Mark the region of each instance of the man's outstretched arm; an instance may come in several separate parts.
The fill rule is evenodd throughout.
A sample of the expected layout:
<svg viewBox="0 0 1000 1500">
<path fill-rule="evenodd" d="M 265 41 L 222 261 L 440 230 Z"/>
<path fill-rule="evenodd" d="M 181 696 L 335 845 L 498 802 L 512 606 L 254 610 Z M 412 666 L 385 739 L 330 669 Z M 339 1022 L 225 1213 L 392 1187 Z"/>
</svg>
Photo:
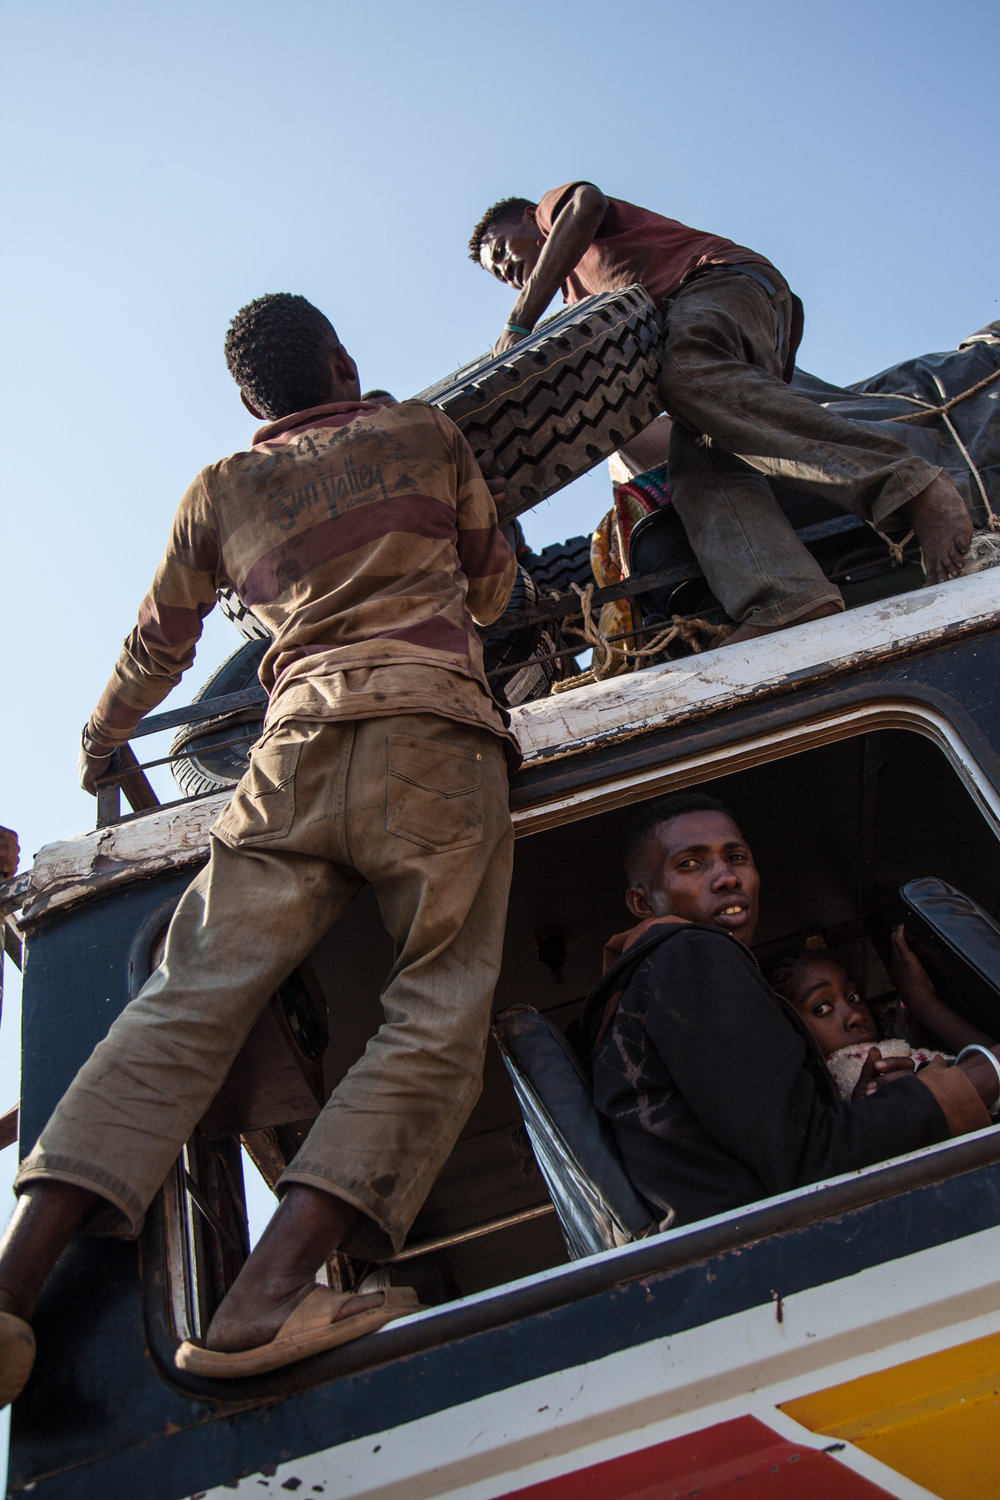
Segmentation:
<svg viewBox="0 0 1000 1500">
<path fill-rule="evenodd" d="M 508 321 L 531 331 L 558 289 L 592 244 L 607 209 L 608 200 L 598 187 L 588 183 L 578 183 L 559 210 L 536 265 L 515 304 Z M 495 352 L 500 353 L 514 346 L 524 335 L 505 331 L 495 346 Z"/>
<path fill-rule="evenodd" d="M 164 699 L 193 661 L 204 618 L 215 604 L 221 563 L 216 527 L 200 475 L 186 494 L 176 514 L 170 541 L 149 591 L 140 608 L 137 626 L 125 641 L 112 675 L 82 734 L 79 762 L 80 786 L 95 795 L 97 779 L 107 770 L 113 750 L 127 741 L 141 719 Z"/>
</svg>

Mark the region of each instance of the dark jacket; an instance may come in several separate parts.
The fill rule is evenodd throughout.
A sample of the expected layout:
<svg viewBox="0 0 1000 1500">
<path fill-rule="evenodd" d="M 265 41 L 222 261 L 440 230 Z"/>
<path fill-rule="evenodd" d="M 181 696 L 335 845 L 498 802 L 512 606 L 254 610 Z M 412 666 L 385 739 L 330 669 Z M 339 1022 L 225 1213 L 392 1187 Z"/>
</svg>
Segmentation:
<svg viewBox="0 0 1000 1500">
<path fill-rule="evenodd" d="M 612 1123 L 628 1175 L 664 1228 L 697 1220 L 934 1143 L 958 1133 L 933 1089 L 915 1076 L 893 1082 L 890 1087 L 855 1103 L 839 1101 L 818 1048 L 796 1015 L 766 984 L 750 952 L 731 936 L 715 928 L 673 922 L 652 928 L 607 974 L 588 1002 L 581 1022 L 586 1043 L 593 1049 L 593 1082 L 596 1105 Z M 964 1130 L 988 1122 L 976 1095 Z M 625 982 L 625 991 L 607 1026 L 608 996 Z M 963 1076 L 948 1083 L 974 1093 Z"/>
</svg>

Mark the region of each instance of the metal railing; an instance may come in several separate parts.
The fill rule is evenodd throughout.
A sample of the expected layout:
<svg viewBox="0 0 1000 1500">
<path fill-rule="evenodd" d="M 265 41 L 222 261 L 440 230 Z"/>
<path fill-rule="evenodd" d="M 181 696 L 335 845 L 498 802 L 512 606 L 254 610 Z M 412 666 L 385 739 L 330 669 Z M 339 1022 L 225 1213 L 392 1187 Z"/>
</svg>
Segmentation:
<svg viewBox="0 0 1000 1500">
<path fill-rule="evenodd" d="M 106 773 L 98 780 L 96 826 L 102 829 L 159 806 L 172 807 L 212 794 L 206 791 L 161 802 L 144 772 L 192 755 L 190 743 L 167 755 L 139 762 L 129 741 L 116 750 Z M 166 730 L 201 724 L 206 734 L 236 727 L 232 716 L 266 706 L 267 698 L 262 686 L 255 686 L 143 718 L 133 733 L 133 741 Z M 535 625 L 557 626 L 583 617 L 582 597 L 574 590 L 542 598 L 528 608 L 508 611 L 482 632 L 493 639 Z M 655 590 L 673 589 L 701 575 L 696 565 L 689 562 L 645 574 L 636 574 L 604 588 L 594 588 L 588 602 L 595 617 L 603 605 L 620 600 L 629 601 Z M 538 651 L 487 672 L 490 683 L 501 682 L 528 667 L 571 659 L 591 649 L 583 639 L 569 644 L 559 640 L 555 650 Z M 854 529 L 867 529 L 854 517 L 846 514 L 801 529 L 797 534 L 806 545 Z M 608 646 L 631 641 L 640 643 L 663 628 L 662 620 L 606 637 Z M 254 734 L 243 734 L 211 746 L 213 750 L 254 742 Z M 122 793 L 132 813 L 121 813 Z"/>
</svg>

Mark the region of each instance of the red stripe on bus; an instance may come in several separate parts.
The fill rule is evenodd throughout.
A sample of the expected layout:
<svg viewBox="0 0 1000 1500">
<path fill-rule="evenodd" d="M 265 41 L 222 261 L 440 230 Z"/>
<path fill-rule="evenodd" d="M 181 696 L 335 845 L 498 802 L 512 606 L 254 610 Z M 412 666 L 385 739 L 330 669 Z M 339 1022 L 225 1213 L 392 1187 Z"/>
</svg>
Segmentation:
<svg viewBox="0 0 1000 1500">
<path fill-rule="evenodd" d="M 875 1500 L 890 1492 L 837 1462 L 835 1456 L 816 1448 L 791 1443 L 754 1417 L 746 1416 L 508 1493 L 503 1500 L 619 1500 L 686 1500 L 695 1493 L 703 1500 L 819 1500 Z"/>
</svg>

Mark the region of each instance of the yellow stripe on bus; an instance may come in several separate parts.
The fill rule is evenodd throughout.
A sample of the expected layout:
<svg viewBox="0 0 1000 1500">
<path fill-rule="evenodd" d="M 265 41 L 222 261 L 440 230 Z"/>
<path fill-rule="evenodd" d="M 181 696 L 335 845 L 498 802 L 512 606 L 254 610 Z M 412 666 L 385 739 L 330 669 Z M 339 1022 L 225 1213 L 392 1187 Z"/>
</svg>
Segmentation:
<svg viewBox="0 0 1000 1500">
<path fill-rule="evenodd" d="M 945 1500 L 996 1500 L 1000 1492 L 1000 1335 L 992 1335 L 784 1403 L 780 1409 L 809 1430 L 848 1441 Z"/>
</svg>

